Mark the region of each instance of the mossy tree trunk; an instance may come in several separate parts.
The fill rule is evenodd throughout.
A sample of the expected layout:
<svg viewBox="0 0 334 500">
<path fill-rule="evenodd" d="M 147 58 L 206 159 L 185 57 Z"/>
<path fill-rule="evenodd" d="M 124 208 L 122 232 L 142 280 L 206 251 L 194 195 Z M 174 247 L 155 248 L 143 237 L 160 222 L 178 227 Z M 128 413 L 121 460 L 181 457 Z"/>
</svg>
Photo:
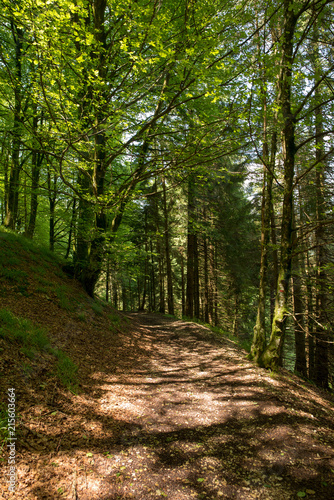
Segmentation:
<svg viewBox="0 0 334 500">
<path fill-rule="evenodd" d="M 283 17 L 281 71 L 280 72 L 278 101 L 283 124 L 282 137 L 283 160 L 284 164 L 283 199 L 283 207 L 281 231 L 280 260 L 274 314 L 270 339 L 267 347 L 260 359 L 260 364 L 276 370 L 278 366 L 282 366 L 282 358 L 288 308 L 288 298 L 291 273 L 293 194 L 293 186 L 295 162 L 295 125 L 291 107 L 292 66 L 294 58 L 293 49 L 294 32 L 298 18 L 293 9 L 293 1 L 285 0 Z"/>
<path fill-rule="evenodd" d="M 269 158 L 268 134 L 267 101 L 265 86 L 266 82 L 265 74 L 263 74 L 261 84 L 261 94 L 263 105 L 263 151 L 262 155 L 263 167 L 263 182 L 262 193 L 261 216 L 261 248 L 260 271 L 259 296 L 256 322 L 254 328 L 254 335 L 250 354 L 250 358 L 258 362 L 266 347 L 266 290 L 268 270 L 268 260 L 271 224 L 272 198 L 272 187 L 273 173 L 275 166 L 276 138 L 276 119 L 272 124 L 274 129 L 271 144 L 272 150 Z M 265 72 L 265 69 L 260 68 L 260 72 Z"/>
<path fill-rule="evenodd" d="M 93 137 L 94 145 L 92 154 L 88 161 L 87 167 L 80 170 L 78 177 L 78 184 L 81 197 L 79 201 L 79 214 L 75 260 L 74 258 L 76 276 L 82 283 L 88 294 L 93 296 L 96 283 L 100 275 L 104 256 L 105 234 L 107 227 L 107 220 L 103 198 L 105 194 L 105 179 L 107 167 L 106 158 L 106 138 L 102 124 L 104 119 L 103 106 L 105 99 L 104 90 L 100 89 L 95 93 L 90 82 L 84 91 L 82 108 L 84 112 L 82 127 L 95 129 Z M 105 60 L 107 52 L 105 24 L 106 0 L 94 0 L 92 4 L 91 18 L 86 20 L 87 26 L 90 21 L 93 25 L 94 47 L 99 47 L 98 51 L 92 49 L 89 56 L 92 66 L 97 68 L 98 77 L 100 81 L 104 81 L 106 74 Z"/>
</svg>

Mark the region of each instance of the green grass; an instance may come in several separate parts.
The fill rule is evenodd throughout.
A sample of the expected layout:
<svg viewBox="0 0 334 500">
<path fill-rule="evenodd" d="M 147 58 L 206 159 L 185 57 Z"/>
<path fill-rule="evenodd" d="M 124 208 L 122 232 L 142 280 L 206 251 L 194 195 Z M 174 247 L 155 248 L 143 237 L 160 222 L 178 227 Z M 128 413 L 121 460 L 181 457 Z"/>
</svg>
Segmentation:
<svg viewBox="0 0 334 500">
<path fill-rule="evenodd" d="M 45 266 L 43 266 L 39 264 L 40 265 L 31 266 L 30 269 L 36 275 L 40 277 L 44 276 L 46 272 L 46 270 Z"/>
<path fill-rule="evenodd" d="M 50 345 L 48 337 L 44 329 L 33 324 L 30 320 L 23 318 L 18 318 L 9 311 L 5 309 L 0 309 L 0 338 L 4 338 L 10 342 L 17 342 L 27 349 L 44 350 L 48 350 Z"/>
<path fill-rule="evenodd" d="M 49 287 L 53 287 L 54 285 L 55 284 L 51 281 L 49 281 L 42 277 L 37 276 L 36 279 L 37 277 L 38 284 L 39 282 L 42 286 Z"/>
<path fill-rule="evenodd" d="M 120 315 L 113 313 L 111 314 L 109 314 L 108 317 L 111 323 L 112 323 L 116 326 L 119 326 L 121 322 L 121 318 Z"/>
<path fill-rule="evenodd" d="M 20 265 L 21 261 L 20 258 L 11 252 L 2 252 L 0 255 L 0 266 L 6 266 L 4 267 L 12 266 L 16 266 Z"/>
<path fill-rule="evenodd" d="M 61 264 L 64 260 L 44 245 L 23 236 L 15 233 L 10 230 L 0 226 L 0 238 L 5 239 L 9 252 L 5 252 L 10 257 L 1 257 L 3 258 L 16 259 L 16 264 L 11 265 L 19 265 L 22 260 L 22 253 L 25 252 L 29 253 L 29 259 L 30 259 L 40 264 L 42 260 L 44 266 L 48 268 L 49 263 L 56 263 Z M 0 256 L 0 263 L 2 262 Z"/>
<path fill-rule="evenodd" d="M 21 346 L 21 351 L 27 358 L 31 360 L 36 358 L 37 354 L 43 351 L 52 354 L 57 358 L 56 373 L 63 385 L 73 392 L 77 392 L 78 381 L 77 380 L 77 372 L 78 368 L 68 356 L 60 350 L 52 348 L 46 331 L 42 328 L 33 324 L 30 320 L 17 317 L 9 311 L 5 309 L 0 309 L 0 337 L 11 343 L 15 343 Z M 23 372 L 29 374 L 30 367 L 29 363 L 22 363 Z"/>
<path fill-rule="evenodd" d="M 17 283 L 26 283 L 27 277 L 28 279 L 28 274 L 24 271 L 16 269 L 11 269 L 1 266 L 0 267 L 0 276 L 1 276 L 10 281 Z"/>
<path fill-rule="evenodd" d="M 109 314 L 108 317 L 110 321 L 110 325 L 109 328 L 111 332 L 115 333 L 115 327 L 116 329 L 119 328 L 121 325 L 121 318 L 119 315 L 112 313 L 114 314 Z"/>
<path fill-rule="evenodd" d="M 70 297 L 70 293 L 68 289 L 65 285 L 60 285 L 55 288 L 55 292 L 59 301 L 59 304 L 62 309 L 69 311 L 73 311 L 74 309 L 73 301 L 71 301 Z"/>
<path fill-rule="evenodd" d="M 86 314 L 83 312 L 77 314 L 77 319 L 83 322 L 86 322 L 87 321 Z"/>
<path fill-rule="evenodd" d="M 58 377 L 66 388 L 67 388 L 72 392 L 76 394 L 78 391 L 78 383 L 77 374 L 78 368 L 75 364 L 63 351 L 59 350 L 55 350 L 54 353 L 58 360 L 56 368 L 56 372 Z"/>
<path fill-rule="evenodd" d="M 103 306 L 100 304 L 96 302 L 93 302 L 91 305 L 91 307 L 96 314 L 100 316 L 104 315 L 103 314 Z"/>
</svg>

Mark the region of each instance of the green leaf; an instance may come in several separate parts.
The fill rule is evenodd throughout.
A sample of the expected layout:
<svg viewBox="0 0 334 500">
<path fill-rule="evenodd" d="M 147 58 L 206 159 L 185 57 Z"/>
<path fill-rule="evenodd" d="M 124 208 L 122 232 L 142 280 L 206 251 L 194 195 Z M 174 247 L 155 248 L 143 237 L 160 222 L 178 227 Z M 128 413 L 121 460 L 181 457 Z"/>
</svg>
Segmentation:
<svg viewBox="0 0 334 500">
<path fill-rule="evenodd" d="M 300 498 L 304 498 L 306 495 L 306 493 L 302 491 L 299 491 L 297 494 L 298 497 Z"/>
<path fill-rule="evenodd" d="M 197 482 L 203 482 L 206 480 L 203 478 L 199 478 L 198 477 Z"/>
</svg>

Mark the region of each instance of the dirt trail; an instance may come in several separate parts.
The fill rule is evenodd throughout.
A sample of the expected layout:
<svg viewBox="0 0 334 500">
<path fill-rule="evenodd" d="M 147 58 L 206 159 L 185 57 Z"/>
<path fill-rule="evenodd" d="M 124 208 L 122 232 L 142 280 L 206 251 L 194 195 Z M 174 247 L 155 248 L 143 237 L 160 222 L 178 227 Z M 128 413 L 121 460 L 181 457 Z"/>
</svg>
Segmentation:
<svg viewBox="0 0 334 500">
<path fill-rule="evenodd" d="M 58 401 L 63 416 L 62 431 L 64 436 L 67 418 L 72 426 L 69 430 L 72 437 L 60 438 L 51 454 L 31 452 L 30 459 L 38 463 L 35 486 L 28 479 L 32 466 L 22 465 L 19 474 L 26 482 L 15 498 L 21 498 L 25 490 L 25 498 L 64 498 L 82 500 L 150 499 L 164 497 L 173 500 L 206 499 L 266 499 L 285 500 L 305 497 L 323 500 L 334 498 L 334 405 L 327 395 L 287 373 L 274 377 L 247 361 L 245 353 L 227 340 L 220 342 L 204 327 L 155 315 L 133 314 L 130 318 L 136 322 L 136 331 L 127 347 L 120 342 L 115 359 L 111 360 L 106 346 L 91 348 L 87 378 L 81 396 L 73 396 L 73 401 Z M 58 490 L 49 485 L 56 481 Z"/>
</svg>

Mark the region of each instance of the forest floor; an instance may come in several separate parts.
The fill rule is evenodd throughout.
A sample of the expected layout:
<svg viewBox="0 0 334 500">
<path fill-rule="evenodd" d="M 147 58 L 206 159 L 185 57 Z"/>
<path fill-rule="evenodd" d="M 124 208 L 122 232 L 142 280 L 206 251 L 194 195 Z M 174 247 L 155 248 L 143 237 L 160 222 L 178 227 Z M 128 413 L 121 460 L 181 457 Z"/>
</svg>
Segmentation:
<svg viewBox="0 0 334 500">
<path fill-rule="evenodd" d="M 321 390 L 284 370 L 272 375 L 247 360 L 246 353 L 235 344 L 200 325 L 155 314 L 122 314 L 101 301 L 90 299 L 74 279 L 68 277 L 54 255 L 29 241 L 0 231 L 0 438 L 0 500 L 33 500 L 147 500 L 163 497 L 173 500 L 205 499 L 278 500 L 299 499 L 330 500 L 334 498 L 334 395 Z M 8 431 L 6 409 L 8 405 L 7 388 L 14 388 L 16 399 L 16 490 L 13 495 L 8 489 L 8 449 L 4 437 Z M 72 367 L 62 358 L 61 372 L 53 349 L 62 350 L 78 367 L 78 390 L 70 392 L 61 378 Z M 41 337 L 30 337 L 32 330 L 30 325 L 37 325 L 47 332 L 50 344 L 41 349 Z"/>
<path fill-rule="evenodd" d="M 79 362 L 80 389 L 77 395 L 60 389 L 34 390 L 33 380 L 17 382 L 18 404 L 20 408 L 21 429 L 17 446 L 17 466 L 18 480 L 15 495 L 10 495 L 1 477 L 2 499 L 48 499 L 99 500 L 168 498 L 172 500 L 209 499 L 268 499 L 283 500 L 303 498 L 326 500 L 334 498 L 334 402 L 331 396 L 285 371 L 275 376 L 247 361 L 246 353 L 229 340 L 218 338 L 207 327 L 159 315 L 130 314 L 119 328 L 106 329 L 104 317 L 91 331 L 64 320 L 61 331 L 71 332 L 71 351 Z"/>
</svg>

